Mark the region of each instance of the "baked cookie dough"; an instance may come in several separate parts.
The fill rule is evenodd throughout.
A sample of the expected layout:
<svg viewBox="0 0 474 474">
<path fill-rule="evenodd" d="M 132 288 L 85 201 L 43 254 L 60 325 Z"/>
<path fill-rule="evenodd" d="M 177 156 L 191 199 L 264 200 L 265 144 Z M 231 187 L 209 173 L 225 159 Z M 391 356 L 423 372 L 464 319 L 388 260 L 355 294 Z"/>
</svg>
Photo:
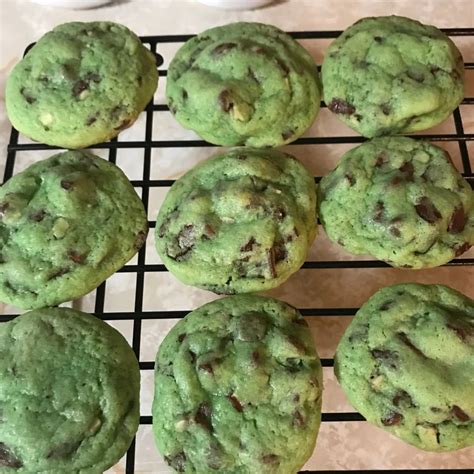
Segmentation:
<svg viewBox="0 0 474 474">
<path fill-rule="evenodd" d="M 81 148 L 111 139 L 133 123 L 152 97 L 156 89 L 158 78 L 155 59 L 152 53 L 144 47 L 136 35 L 124 26 L 109 22 L 73 22 L 60 25 L 42 37 L 15 67 L 7 81 L 6 92 L 6 103 L 8 116 L 14 127 L 33 140 L 65 148 Z"/>
<path fill-rule="evenodd" d="M 346 30 L 328 47 L 322 67 L 322 77 L 325 103 L 342 121 L 362 135 L 368 137 L 413 132 L 429 128 L 445 120 L 464 98 L 464 66 L 461 54 L 453 42 L 443 33 L 435 27 L 421 24 L 417 21 L 397 16 L 363 18 Z"/>
<path fill-rule="evenodd" d="M 474 301 L 447 287 L 439 285 L 401 284 L 379 290 L 361 307 L 340 341 L 335 358 L 335 373 L 351 404 L 369 421 L 416 447 L 431 451 L 450 451 L 474 445 L 474 317 Z"/>
<path fill-rule="evenodd" d="M 0 189 L 0 301 L 27 309 L 51 306 L 80 297 L 91 291 L 130 260 L 142 246 L 147 236 L 148 224 L 143 204 L 123 172 L 114 164 L 83 151 L 68 151 L 34 164 L 8 181 Z"/>
<path fill-rule="evenodd" d="M 321 221 L 330 239 L 356 254 L 370 254 L 396 267 L 423 268 L 439 266 L 468 250 L 474 243 L 474 195 L 470 186 L 454 167 L 447 152 L 440 148 L 427 142 L 404 137 L 386 137 L 371 140 L 349 151 L 344 155 L 336 168 L 321 180 L 319 188 L 319 213 Z"/>
<path fill-rule="evenodd" d="M 240 22 L 210 29 L 189 40 L 180 49 L 172 61 L 168 70 L 166 94 L 170 109 L 179 123 L 185 127 L 193 130 L 210 143 L 227 146 L 244 145 L 256 147 L 274 147 L 297 140 L 314 121 L 320 107 L 320 89 L 316 67 L 312 58 L 306 50 L 288 35 L 272 25 Z"/>
<path fill-rule="evenodd" d="M 157 217 L 156 230 L 156 245 L 158 253 L 168 269 L 178 278 L 185 283 L 222 294 L 247 293 L 273 288 L 282 283 L 303 264 L 310 246 L 316 234 L 316 193 L 314 180 L 302 164 L 289 155 L 277 151 L 240 148 L 212 158 L 198 165 L 175 182 L 168 193 Z"/>
<path fill-rule="evenodd" d="M 139 418 L 139 366 L 133 351 L 120 333 L 94 316 L 64 308 L 46 308 L 27 313 L 7 323 L 0 324 L 0 472 L 7 474 L 49 473 L 94 474 L 102 473 L 117 462 L 126 452 L 138 428 Z"/>
<path fill-rule="evenodd" d="M 235 296 L 218 300 L 203 306 L 189 314 L 174 327 L 162 342 L 157 357 L 155 371 L 155 393 L 153 405 L 153 429 L 157 445 L 169 465 L 177 472 L 194 473 L 288 474 L 297 472 L 312 454 L 320 424 L 321 410 L 322 376 L 321 367 L 307 324 L 296 309 L 274 299 L 255 296 Z"/>
</svg>

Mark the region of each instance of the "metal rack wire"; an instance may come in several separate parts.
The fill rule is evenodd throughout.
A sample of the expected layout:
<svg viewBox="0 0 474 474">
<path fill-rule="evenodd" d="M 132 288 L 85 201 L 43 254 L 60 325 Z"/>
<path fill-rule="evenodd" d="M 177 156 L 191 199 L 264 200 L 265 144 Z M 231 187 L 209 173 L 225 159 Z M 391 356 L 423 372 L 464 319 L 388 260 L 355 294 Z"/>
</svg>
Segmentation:
<svg viewBox="0 0 474 474">
<path fill-rule="evenodd" d="M 110 142 L 94 145 L 95 148 L 108 150 L 108 160 L 115 163 L 118 149 L 143 149 L 143 177 L 139 180 L 131 180 L 134 187 L 142 189 L 142 198 L 144 205 L 148 209 L 150 189 L 157 187 L 170 187 L 174 181 L 167 179 L 150 180 L 151 172 L 152 150 L 156 148 L 189 148 L 215 146 L 201 140 L 153 140 L 153 114 L 168 111 L 166 104 L 157 104 L 152 100 L 146 108 L 145 136 L 143 141 L 119 141 L 115 139 Z M 96 290 L 94 314 L 104 320 L 133 320 L 132 346 L 139 359 L 142 330 L 142 321 L 150 319 L 172 319 L 184 317 L 189 311 L 145 311 L 143 307 L 144 285 L 145 274 L 149 272 L 167 272 L 163 264 L 148 264 L 145 260 L 145 247 L 139 251 L 137 263 L 127 265 L 118 272 L 136 273 L 136 288 L 133 312 L 112 312 L 104 310 L 106 281 Z M 458 142 L 464 177 L 474 187 L 474 176 L 471 166 L 467 143 L 474 142 L 474 134 L 465 133 L 461 111 L 458 107 L 453 114 L 455 134 L 425 134 L 422 138 L 438 142 Z M 25 151 L 54 149 L 54 147 L 38 143 L 20 143 L 18 131 L 12 129 L 8 146 L 4 177 L 4 182 L 14 174 L 15 163 L 18 154 Z M 329 260 L 327 261 L 306 261 L 302 268 L 315 270 L 322 269 L 354 269 L 358 268 L 371 269 L 390 267 L 386 263 L 373 260 Z M 157 45 L 165 43 L 183 43 L 194 35 L 141 36 L 142 42 L 149 47 L 156 57 L 159 76 L 166 76 L 168 71 L 159 68 L 164 62 L 163 57 L 157 53 Z M 314 137 L 298 138 L 292 145 L 355 144 L 363 142 L 365 138 L 358 136 L 344 136 Z M 320 307 L 300 309 L 303 316 L 353 316 L 359 308 L 339 308 Z M 322 413 L 322 422 L 340 422 L 365 421 L 360 414 L 353 412 Z M 289 33 L 296 39 L 301 40 L 336 38 L 342 31 L 301 31 Z M 135 457 L 136 447 L 134 441 L 126 456 L 126 474 L 135 473 Z M 451 28 L 442 30 L 450 36 L 474 37 L 474 28 Z M 454 267 L 474 265 L 474 258 L 458 258 L 445 265 Z M 443 472 L 473 474 L 473 469 L 425 469 L 417 472 Z M 154 370 L 154 362 L 140 361 L 140 370 Z M 153 422 L 151 416 L 140 416 L 140 425 L 149 425 Z M 334 362 L 332 358 L 323 358 L 322 363 L 323 367 L 332 367 Z M 351 472 L 365 473 L 390 472 L 386 470 L 352 470 Z M 474 97 L 467 97 L 463 100 L 462 105 L 474 106 Z M 8 321 L 17 315 L 0 315 L 0 321 Z M 466 70 L 474 70 L 474 62 L 469 62 L 464 64 Z M 415 471 L 406 469 L 393 471 L 399 473 L 407 473 Z M 349 472 L 333 470 L 334 471 L 304 471 L 309 473 L 324 472 Z M 150 227 L 155 228 L 155 221 L 149 221 Z M 314 177 L 318 182 L 320 177 Z"/>
</svg>

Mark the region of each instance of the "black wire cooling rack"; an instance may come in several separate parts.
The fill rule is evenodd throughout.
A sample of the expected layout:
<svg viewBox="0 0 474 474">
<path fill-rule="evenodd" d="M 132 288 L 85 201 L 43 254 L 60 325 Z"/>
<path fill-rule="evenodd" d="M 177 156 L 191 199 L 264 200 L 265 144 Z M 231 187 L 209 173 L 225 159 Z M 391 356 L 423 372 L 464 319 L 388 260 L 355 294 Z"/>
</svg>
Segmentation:
<svg viewBox="0 0 474 474">
<path fill-rule="evenodd" d="M 150 189 L 158 187 L 170 187 L 175 180 L 163 179 L 150 179 L 152 152 L 153 148 L 183 148 L 212 147 L 216 146 L 201 140 L 153 140 L 153 122 L 155 113 L 165 112 L 169 110 L 166 104 L 156 104 L 153 99 L 146 108 L 145 136 L 143 141 L 119 141 L 115 139 L 110 142 L 94 145 L 93 149 L 108 149 L 108 160 L 115 163 L 118 149 L 143 149 L 143 179 L 131 181 L 133 186 L 142 190 L 142 198 L 144 205 L 148 209 Z M 124 266 L 119 272 L 136 273 L 136 288 L 133 312 L 111 312 L 104 310 L 104 303 L 107 281 L 96 289 L 94 314 L 104 320 L 133 320 L 132 346 L 139 360 L 143 320 L 156 319 L 172 319 L 184 317 L 189 311 L 148 311 L 143 309 L 144 282 L 146 272 L 167 272 L 164 264 L 148 264 L 145 260 L 145 246 L 139 251 L 137 263 Z M 455 133 L 441 134 L 425 134 L 413 138 L 421 138 L 437 142 L 458 142 L 463 175 L 473 188 L 474 182 L 467 142 L 474 142 L 474 134 L 464 132 L 463 120 L 461 111 L 458 107 L 453 114 Z M 4 182 L 13 176 L 17 154 L 26 151 L 56 149 L 53 147 L 38 143 L 20 143 L 18 130 L 12 129 L 8 146 L 4 177 Z M 385 263 L 374 260 L 329 260 L 327 261 L 306 261 L 302 268 L 307 269 L 373 269 L 390 266 Z M 164 36 L 146 36 L 139 38 L 155 54 L 159 76 L 167 76 L 167 70 L 159 68 L 164 64 L 164 58 L 157 51 L 157 45 L 168 43 L 182 44 L 194 35 L 168 35 Z M 298 138 L 292 145 L 351 144 L 357 144 L 366 140 L 361 136 L 343 136 L 313 137 Z M 359 308 L 318 307 L 299 309 L 304 316 L 353 316 Z M 324 40 L 335 38 L 340 35 L 342 31 L 301 31 L 289 33 L 296 40 Z M 340 422 L 365 421 L 362 416 L 355 412 L 322 413 L 322 422 Z M 136 446 L 134 440 L 126 456 L 126 474 L 135 474 Z M 474 37 L 474 28 L 451 28 L 442 30 L 451 37 Z M 400 473 L 412 473 L 416 470 L 398 470 L 303 471 L 307 473 L 336 472 L 370 473 L 393 472 Z M 459 473 L 474 474 L 474 469 L 422 469 L 415 472 Z M 474 265 L 474 258 L 458 258 L 444 265 L 452 267 Z M 140 370 L 154 370 L 154 362 L 140 361 Z M 152 416 L 140 416 L 140 425 L 152 425 Z M 323 367 L 333 367 L 333 358 L 321 358 Z M 474 97 L 467 97 L 463 100 L 462 105 L 474 106 Z M 12 314 L 0 315 L 0 321 L 7 321 L 17 316 Z M 465 70 L 474 70 L 474 62 L 465 62 Z M 155 221 L 149 221 L 150 229 L 155 227 Z M 33 46 L 29 45 L 25 53 Z M 314 177 L 318 182 L 320 177 Z"/>
</svg>

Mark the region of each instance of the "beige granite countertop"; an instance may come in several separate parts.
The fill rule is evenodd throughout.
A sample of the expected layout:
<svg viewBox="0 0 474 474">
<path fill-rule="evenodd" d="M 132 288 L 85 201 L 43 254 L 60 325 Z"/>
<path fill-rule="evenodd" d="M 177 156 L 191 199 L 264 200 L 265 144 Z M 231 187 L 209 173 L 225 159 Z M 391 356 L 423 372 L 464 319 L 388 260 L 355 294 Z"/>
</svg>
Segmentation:
<svg viewBox="0 0 474 474">
<path fill-rule="evenodd" d="M 439 1 L 303 0 L 276 1 L 271 7 L 256 11 L 230 12 L 204 6 L 191 0 L 122 0 L 96 10 L 78 11 L 42 7 L 23 0 L 0 0 L 0 175 L 3 176 L 10 126 L 5 114 L 4 97 L 5 80 L 11 67 L 19 60 L 25 47 L 55 25 L 67 21 L 111 20 L 123 23 L 141 35 L 196 33 L 206 28 L 239 20 L 268 22 L 287 30 L 330 30 L 343 29 L 362 16 L 397 14 L 409 16 L 442 27 L 474 27 L 474 4 L 473 0 Z M 353 422 L 323 423 L 314 454 L 305 467 L 313 470 L 474 468 L 474 448 L 443 454 L 425 453 L 407 445 L 380 430 L 365 423 Z M 474 298 L 474 267 L 443 267 L 424 271 L 385 269 L 302 269 L 279 288 L 268 293 L 301 308 L 334 308 L 357 307 L 380 287 L 393 283 L 411 281 L 447 284 Z M 168 273 L 150 272 L 145 275 L 143 311 L 188 310 L 215 298 L 213 294 L 183 286 Z M 213 153 L 215 148 L 158 148 L 152 151 L 151 179 L 175 179 L 196 163 Z M 323 174 L 331 169 L 348 145 L 291 145 L 285 148 L 304 162 L 316 176 Z M 321 357 L 331 358 L 338 340 L 351 318 L 340 316 L 309 316 L 308 320 Z M 134 311 L 136 274 L 132 273 L 119 273 L 107 280 L 104 311 Z M 170 473 L 153 444 L 150 426 L 141 426 L 137 436 L 136 473 Z M 144 319 L 142 326 L 140 361 L 154 361 L 158 344 L 175 321 Z M 331 368 L 325 368 L 323 412 L 352 411 L 334 378 Z M 182 129 L 166 112 L 155 112 L 153 139 L 195 139 L 194 133 Z M 327 110 L 322 110 L 307 136 L 354 135 L 352 131 L 336 121 Z M 329 242 L 321 231 L 307 260 L 330 260 L 355 259 Z M 131 179 L 142 179 L 142 155 L 140 150 L 120 149 L 116 160 Z M 153 392 L 151 371 L 142 371 L 142 415 L 149 415 Z M 35 160 L 49 156 L 49 152 L 22 152 L 17 155 L 16 173 Z M 154 220 L 166 188 L 150 188 L 149 219 Z M 454 38 L 467 61 L 474 62 L 474 38 Z M 120 136 L 120 140 L 141 140 L 144 135 L 144 116 L 135 125 Z M 319 64 L 329 40 L 303 41 L 316 60 Z M 461 109 L 465 132 L 474 134 L 474 106 L 464 105 Z M 133 320 L 110 321 L 132 342 Z M 93 312 L 95 295 L 91 294 L 73 304 L 76 308 Z M 160 263 L 153 246 L 153 236 L 149 235 L 145 263 Z M 427 133 L 455 133 L 452 118 Z M 456 165 L 461 166 L 458 142 L 446 142 L 444 146 L 452 153 Z M 178 45 L 169 44 L 157 47 L 165 58 L 165 67 Z M 474 70 L 467 77 L 467 96 L 474 97 Z M 162 77 L 155 100 L 163 104 L 165 81 Z M 108 474 L 125 473 L 125 460 L 121 460 Z M 0 314 L 16 314 L 17 310 L 0 303 Z M 474 163 L 474 142 L 467 145 Z M 106 149 L 97 153 L 106 158 Z M 474 257 L 472 250 L 463 257 Z"/>
</svg>

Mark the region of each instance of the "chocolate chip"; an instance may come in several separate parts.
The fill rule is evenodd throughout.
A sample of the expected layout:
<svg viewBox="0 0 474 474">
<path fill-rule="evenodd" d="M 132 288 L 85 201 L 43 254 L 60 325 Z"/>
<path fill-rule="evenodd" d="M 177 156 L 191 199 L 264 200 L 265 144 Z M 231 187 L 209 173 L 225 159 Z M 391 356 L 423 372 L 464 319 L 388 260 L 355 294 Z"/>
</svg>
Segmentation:
<svg viewBox="0 0 474 474">
<path fill-rule="evenodd" d="M 29 105 L 35 103 L 37 99 L 32 96 L 24 89 L 26 88 L 22 88 L 20 91 L 21 94 Z"/>
<path fill-rule="evenodd" d="M 90 126 L 97 121 L 97 115 L 90 115 L 87 119 L 85 123 L 86 126 Z"/>
<path fill-rule="evenodd" d="M 72 181 L 66 180 L 61 180 L 60 184 L 63 189 L 68 190 L 72 188 L 74 183 Z"/>
<path fill-rule="evenodd" d="M 69 250 L 67 253 L 67 258 L 75 263 L 80 264 L 84 263 L 85 259 L 86 259 L 86 255 L 82 255 L 77 252 L 74 250 Z"/>
<path fill-rule="evenodd" d="M 181 229 L 176 238 L 176 242 L 180 250 L 173 255 L 169 255 L 176 259 L 183 259 L 189 255 L 193 248 L 195 244 L 196 235 L 195 234 L 195 226 L 191 224 L 187 224 Z"/>
<path fill-rule="evenodd" d="M 228 398 L 232 404 L 235 409 L 239 412 L 243 412 L 243 408 L 240 402 L 235 395 L 231 394 L 233 395 L 229 395 Z"/>
<path fill-rule="evenodd" d="M 420 83 L 424 82 L 424 77 L 422 73 L 415 71 L 409 71 L 411 70 L 407 71 L 407 76 L 415 81 Z"/>
<path fill-rule="evenodd" d="M 253 351 L 251 355 L 252 359 L 253 362 L 258 365 L 260 361 L 260 353 L 257 351 Z"/>
<path fill-rule="evenodd" d="M 378 201 L 376 204 L 375 210 L 374 213 L 374 218 L 373 216 L 374 221 L 380 223 L 382 220 L 384 212 L 385 207 L 383 202 L 382 201 Z"/>
<path fill-rule="evenodd" d="M 387 162 L 387 158 L 385 154 L 380 154 L 377 158 L 375 163 L 375 167 L 380 167 L 386 163 Z"/>
<path fill-rule="evenodd" d="M 333 99 L 328 105 L 329 110 L 337 114 L 351 115 L 355 113 L 356 109 L 353 105 L 341 99 Z"/>
<path fill-rule="evenodd" d="M 442 218 L 441 214 L 428 197 L 422 197 L 415 206 L 415 209 L 418 215 L 424 220 L 430 223 L 433 223 Z"/>
<path fill-rule="evenodd" d="M 66 459 L 72 456 L 79 448 L 82 441 L 65 442 L 53 448 L 47 455 L 47 459 Z"/>
<path fill-rule="evenodd" d="M 290 129 L 284 129 L 281 135 L 283 140 L 286 140 L 290 138 L 295 134 L 294 130 Z"/>
<path fill-rule="evenodd" d="M 461 255 L 470 249 L 472 245 L 467 242 L 464 243 L 456 246 L 453 248 L 456 257 Z"/>
<path fill-rule="evenodd" d="M 388 104 L 382 104 L 381 107 L 382 113 L 387 116 L 390 115 L 391 111 L 392 110 L 390 105 Z"/>
<path fill-rule="evenodd" d="M 379 307 L 380 312 L 381 311 L 385 311 L 387 310 L 393 305 L 394 301 L 393 300 L 389 300 L 385 302 Z"/>
<path fill-rule="evenodd" d="M 205 224 L 204 227 L 203 231 L 203 235 L 205 239 L 211 239 L 215 237 L 216 236 L 216 232 L 213 227 L 209 224 Z"/>
<path fill-rule="evenodd" d="M 409 338 L 406 333 L 400 332 L 398 333 L 397 334 L 398 338 L 408 347 L 414 352 L 420 356 L 424 358 L 427 358 L 425 354 L 415 345 L 413 343 Z"/>
<path fill-rule="evenodd" d="M 183 101 L 186 101 L 188 98 L 188 92 L 184 89 L 182 89 L 182 97 Z"/>
<path fill-rule="evenodd" d="M 78 97 L 84 91 L 89 89 L 89 84 L 88 82 L 83 80 L 78 80 L 74 85 L 72 90 L 73 96 Z"/>
<path fill-rule="evenodd" d="M 124 119 L 113 129 L 116 131 L 120 131 L 126 129 L 131 123 L 132 122 L 131 119 Z"/>
<path fill-rule="evenodd" d="M 229 90 L 224 90 L 219 94 L 218 98 L 218 101 L 221 108 L 224 112 L 228 113 L 233 107 L 234 106 L 233 99 Z"/>
<path fill-rule="evenodd" d="M 299 402 L 300 398 L 300 395 L 299 394 L 295 394 L 293 397 L 293 401 L 296 403 Z"/>
<path fill-rule="evenodd" d="M 350 186 L 352 187 L 356 182 L 356 179 L 352 173 L 347 173 L 343 176 L 348 180 Z"/>
<path fill-rule="evenodd" d="M 234 335 L 237 339 L 248 342 L 264 340 L 268 330 L 268 325 L 265 316 L 259 312 L 252 311 L 247 313 L 246 313 L 239 317 L 234 319 L 235 328 Z"/>
<path fill-rule="evenodd" d="M 237 47 L 236 43 L 227 42 L 229 43 L 222 43 L 214 48 L 211 52 L 211 54 L 216 56 L 224 54 Z"/>
<path fill-rule="evenodd" d="M 405 162 L 399 169 L 399 171 L 403 174 L 406 181 L 413 181 L 414 172 L 414 168 L 411 162 Z"/>
<path fill-rule="evenodd" d="M 179 472 L 184 472 L 186 467 L 186 456 L 184 452 L 179 452 L 179 453 L 172 455 L 164 456 L 166 463 L 176 471 Z"/>
<path fill-rule="evenodd" d="M 305 425 L 305 421 L 304 418 L 301 413 L 297 410 L 293 413 L 293 423 L 296 425 L 301 427 Z"/>
<path fill-rule="evenodd" d="M 272 248 L 273 253 L 274 257 L 275 263 L 277 263 L 286 259 L 288 255 L 285 245 L 283 241 L 277 241 L 279 242 L 275 242 Z"/>
<path fill-rule="evenodd" d="M 381 419 L 382 424 L 385 426 L 391 426 L 398 425 L 402 422 L 403 418 L 403 416 L 399 413 L 395 412 L 391 412 L 385 417 Z"/>
<path fill-rule="evenodd" d="M 35 222 L 41 222 L 44 218 L 46 215 L 46 214 L 45 210 L 39 210 L 34 212 L 29 216 L 30 220 L 31 220 Z"/>
<path fill-rule="evenodd" d="M 267 253 L 267 262 L 270 273 L 272 278 L 276 278 L 277 276 L 276 265 L 275 250 L 273 246 Z"/>
<path fill-rule="evenodd" d="M 253 250 L 253 247 L 256 243 L 256 241 L 254 237 L 251 237 L 247 243 L 240 247 L 240 251 L 243 252 L 249 252 Z"/>
<path fill-rule="evenodd" d="M 70 271 L 69 269 L 64 267 L 65 268 L 60 268 L 58 269 L 48 277 L 48 281 L 55 279 L 62 276 L 66 274 Z"/>
<path fill-rule="evenodd" d="M 383 41 L 383 37 L 377 36 L 375 36 L 374 39 L 376 42 L 381 43 Z"/>
<path fill-rule="evenodd" d="M 199 405 L 198 409 L 194 418 L 196 423 L 197 423 L 205 428 L 209 431 L 212 431 L 211 414 L 211 409 L 208 403 L 204 402 Z"/>
<path fill-rule="evenodd" d="M 286 63 L 284 63 L 281 59 L 277 58 L 275 58 L 275 60 L 278 65 L 278 66 L 282 71 L 284 76 L 287 77 L 290 72 L 290 70 Z"/>
<path fill-rule="evenodd" d="M 256 82 L 258 84 L 260 84 L 260 82 L 255 74 L 255 72 L 249 66 L 247 74 L 249 78 Z"/>
<path fill-rule="evenodd" d="M 279 465 L 280 463 L 279 458 L 280 457 L 274 454 L 266 454 L 261 456 L 261 462 L 264 464 Z"/>
<path fill-rule="evenodd" d="M 6 213 L 6 212 L 9 208 L 10 207 L 10 203 L 6 201 L 2 203 L 0 203 L 0 217 L 3 217 Z"/>
<path fill-rule="evenodd" d="M 196 356 L 195 352 L 194 352 L 191 350 L 188 351 L 189 354 L 191 363 L 194 364 L 196 360 Z"/>
<path fill-rule="evenodd" d="M 456 333 L 457 335 L 463 342 L 467 342 L 470 337 L 474 337 L 474 328 L 464 327 L 458 326 L 451 324 L 447 324 L 447 328 Z"/>
<path fill-rule="evenodd" d="M 455 405 L 453 405 L 451 411 L 454 416 L 459 420 L 462 422 L 466 422 L 470 421 L 470 419 L 469 415 L 462 410 L 459 406 Z"/>
<path fill-rule="evenodd" d="M 392 401 L 394 405 L 398 407 L 401 404 L 405 404 L 410 406 L 414 405 L 412 399 L 409 394 L 405 391 L 400 389 L 394 397 Z"/>
<path fill-rule="evenodd" d="M 389 350 L 377 349 L 373 349 L 370 354 L 376 359 L 382 362 L 383 364 L 395 369 L 398 365 L 398 353 Z"/>
<path fill-rule="evenodd" d="M 4 466 L 8 468 L 19 469 L 23 466 L 23 462 L 17 457 L 13 453 L 4 443 L 0 442 L 0 466 Z"/>
<path fill-rule="evenodd" d="M 186 333 L 183 333 L 179 335 L 178 338 L 178 342 L 180 343 L 184 342 L 183 341 L 186 337 Z"/>
<path fill-rule="evenodd" d="M 454 234 L 459 233 L 463 231 L 467 222 L 468 218 L 462 206 L 458 206 L 454 211 L 451 217 L 450 221 L 448 225 L 448 232 Z"/>
<path fill-rule="evenodd" d="M 198 367 L 199 370 L 202 370 L 212 375 L 214 374 L 213 368 L 211 364 L 207 363 L 203 363 L 205 364 L 199 364 Z"/>
<path fill-rule="evenodd" d="M 392 235 L 396 237 L 400 237 L 401 236 L 401 232 L 398 227 L 392 226 L 390 228 L 389 226 L 389 231 Z"/>
</svg>

